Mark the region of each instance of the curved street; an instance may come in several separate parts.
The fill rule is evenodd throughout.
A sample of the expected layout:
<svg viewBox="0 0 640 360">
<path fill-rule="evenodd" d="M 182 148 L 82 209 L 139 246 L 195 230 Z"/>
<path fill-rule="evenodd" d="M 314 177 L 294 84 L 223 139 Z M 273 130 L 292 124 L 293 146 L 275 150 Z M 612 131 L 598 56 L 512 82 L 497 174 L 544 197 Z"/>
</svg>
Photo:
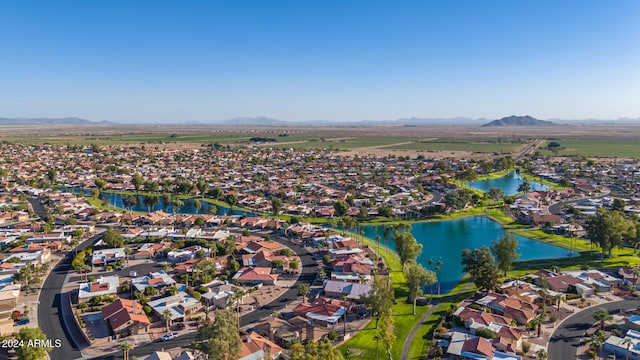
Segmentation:
<svg viewBox="0 0 640 360">
<path fill-rule="evenodd" d="M 61 289 L 69 272 L 73 271 L 70 266 L 73 259 L 73 253 L 69 252 L 53 269 L 45 281 L 40 296 L 40 306 L 38 310 L 38 319 L 40 326 L 49 339 L 62 339 L 62 347 L 54 348 L 50 355 L 51 359 L 79 359 L 84 357 L 78 346 L 77 339 L 81 339 L 82 335 L 66 328 L 63 323 L 62 317 L 59 312 L 60 306 Z M 318 272 L 317 263 L 309 253 L 300 245 L 292 243 L 283 237 L 273 237 L 272 240 L 288 246 L 300 257 L 302 268 L 301 274 L 295 284 L 272 302 L 241 317 L 241 326 L 245 326 L 268 317 L 274 312 L 282 309 L 291 302 L 298 298 L 298 286 L 302 283 L 312 283 Z M 153 342 L 138 346 L 129 352 L 130 356 L 142 357 L 156 351 L 173 347 L 189 347 L 195 336 L 195 332 L 167 342 Z M 121 352 L 116 352 L 96 357 L 93 359 L 123 359 Z M 96 235 L 79 245 L 78 250 L 86 248 L 102 235 Z M 151 264 L 144 264 L 137 267 L 147 267 Z"/>
<path fill-rule="evenodd" d="M 638 307 L 638 300 L 623 300 L 621 301 L 611 302 L 591 307 L 581 311 L 565 319 L 559 327 L 555 330 L 550 339 L 548 348 L 549 360 L 556 360 L 575 359 L 581 341 L 586 331 L 594 325 L 593 313 L 600 308 L 605 308 L 611 313 L 634 309 Z"/>
<path fill-rule="evenodd" d="M 49 356 L 53 359 L 76 359 L 81 357 L 77 341 L 84 337 L 72 329 L 67 329 L 63 324 L 62 315 L 60 311 L 61 307 L 61 291 L 67 276 L 72 271 L 71 266 L 75 252 L 68 252 L 52 270 L 44 282 L 39 296 L 38 319 L 39 326 L 47 336 L 48 339 L 62 339 L 61 347 L 53 349 Z M 78 245 L 78 250 L 82 250 L 90 246 L 96 240 L 103 236 L 100 234 L 92 237 Z"/>
</svg>

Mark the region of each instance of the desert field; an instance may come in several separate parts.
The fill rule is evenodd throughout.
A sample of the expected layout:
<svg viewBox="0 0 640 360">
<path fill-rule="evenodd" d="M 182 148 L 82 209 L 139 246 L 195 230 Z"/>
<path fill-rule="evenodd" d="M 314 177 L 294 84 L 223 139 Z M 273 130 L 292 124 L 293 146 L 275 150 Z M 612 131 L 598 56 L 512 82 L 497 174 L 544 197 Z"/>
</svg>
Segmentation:
<svg viewBox="0 0 640 360">
<path fill-rule="evenodd" d="M 0 141 L 12 143 L 124 145 L 150 144 L 170 148 L 196 148 L 215 143 L 232 146 L 254 146 L 285 149 L 329 149 L 345 155 L 414 156 L 421 154 L 429 157 L 482 158 L 504 154 L 516 154 L 537 140 L 541 140 L 539 150 L 543 155 L 633 158 L 640 157 L 640 126 L 622 125 L 568 125 L 548 127 L 515 127 L 445 126 L 389 126 L 281 127 L 198 125 L 153 125 L 67 126 L 0 126 Z M 558 142 L 563 146 L 554 154 L 545 149 L 546 144 L 552 141 Z M 268 142 L 253 142 L 250 138 L 263 138 L 273 140 Z"/>
</svg>

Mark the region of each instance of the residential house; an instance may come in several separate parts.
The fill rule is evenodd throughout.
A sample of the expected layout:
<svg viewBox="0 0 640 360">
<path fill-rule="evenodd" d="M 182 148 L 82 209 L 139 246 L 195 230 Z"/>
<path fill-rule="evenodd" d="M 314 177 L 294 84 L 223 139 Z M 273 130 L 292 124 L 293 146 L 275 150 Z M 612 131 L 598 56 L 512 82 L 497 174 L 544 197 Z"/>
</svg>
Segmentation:
<svg viewBox="0 0 640 360">
<path fill-rule="evenodd" d="M 337 324 L 345 313 L 350 310 L 352 306 L 351 302 L 334 299 L 322 298 L 321 296 L 310 303 L 303 303 L 295 307 L 293 311 L 296 315 L 302 316 L 319 324 L 327 326 Z"/>
<path fill-rule="evenodd" d="M 107 266 L 108 264 L 116 262 L 119 258 L 125 260 L 126 256 L 125 248 L 115 248 L 111 249 L 106 249 L 94 250 L 92 257 L 92 266 Z"/>
<path fill-rule="evenodd" d="M 257 360 L 276 359 L 280 357 L 284 349 L 268 339 L 263 337 L 256 332 L 252 332 L 247 335 L 242 335 L 241 338 L 242 342 L 241 347 L 241 351 L 239 356 L 239 360 Z"/>
<path fill-rule="evenodd" d="M 278 274 L 271 274 L 271 268 L 255 267 L 254 268 L 248 267 L 243 267 L 234 275 L 233 279 L 235 279 L 242 285 L 256 285 L 260 284 L 269 285 L 274 285 L 278 278 Z"/>
<path fill-rule="evenodd" d="M 362 297 L 368 296 L 372 289 L 372 286 L 368 284 L 350 283 L 352 282 L 329 280 L 325 280 L 323 284 L 323 291 L 326 296 L 342 299 L 346 295 L 348 299 L 356 301 L 360 301 Z"/>
<path fill-rule="evenodd" d="M 490 293 L 475 302 L 478 304 L 487 307 L 496 313 L 513 319 L 520 325 L 524 325 L 536 317 L 536 311 L 539 307 L 534 304 L 521 299 L 516 296 L 512 296 L 490 292 Z"/>
<path fill-rule="evenodd" d="M 113 295 L 117 294 L 120 283 L 119 275 L 112 275 L 114 276 L 101 277 L 94 282 L 88 283 L 80 283 L 79 287 L 78 298 L 80 302 L 85 302 L 90 300 L 94 296 Z"/>
<path fill-rule="evenodd" d="M 186 315 L 194 313 L 200 310 L 201 306 L 200 302 L 191 296 L 184 292 L 179 292 L 178 294 L 162 298 L 148 302 L 148 304 L 159 317 L 161 317 L 165 310 L 169 310 L 171 314 L 171 320 L 173 321 L 185 318 Z"/>
<path fill-rule="evenodd" d="M 147 332 L 150 325 L 150 321 L 136 300 L 130 300 L 119 298 L 103 307 L 101 311 L 104 320 L 108 322 L 115 334 L 116 333 L 120 333 L 127 332 L 134 335 L 139 333 L 140 331 Z"/>
<path fill-rule="evenodd" d="M 177 283 L 173 278 L 163 271 L 159 272 L 152 272 L 147 275 L 141 277 L 133 278 L 132 281 L 132 286 L 138 291 L 143 292 L 148 287 L 153 287 L 159 289 L 171 286 Z"/>
</svg>

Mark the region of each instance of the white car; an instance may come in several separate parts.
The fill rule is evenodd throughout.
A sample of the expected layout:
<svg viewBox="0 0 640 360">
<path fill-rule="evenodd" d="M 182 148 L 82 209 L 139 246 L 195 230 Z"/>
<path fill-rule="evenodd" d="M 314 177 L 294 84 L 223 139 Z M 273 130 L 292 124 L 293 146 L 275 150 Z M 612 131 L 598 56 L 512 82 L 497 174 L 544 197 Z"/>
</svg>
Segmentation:
<svg viewBox="0 0 640 360">
<path fill-rule="evenodd" d="M 160 341 L 166 341 L 174 339 L 178 337 L 178 334 L 176 333 L 168 333 L 164 335 L 160 338 Z"/>
</svg>

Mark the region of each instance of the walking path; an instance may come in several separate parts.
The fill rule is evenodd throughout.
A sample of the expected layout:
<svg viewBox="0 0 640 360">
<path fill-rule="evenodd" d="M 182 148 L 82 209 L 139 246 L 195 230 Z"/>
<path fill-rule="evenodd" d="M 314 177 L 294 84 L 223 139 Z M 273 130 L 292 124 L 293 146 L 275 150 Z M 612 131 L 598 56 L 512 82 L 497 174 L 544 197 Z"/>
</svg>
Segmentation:
<svg viewBox="0 0 640 360">
<path fill-rule="evenodd" d="M 460 293 L 463 293 L 467 291 L 473 286 L 473 282 L 468 282 L 462 290 L 456 293 L 449 294 L 448 296 L 438 301 L 438 300 L 434 301 L 430 306 L 431 307 L 419 320 L 411 331 L 404 343 L 401 358 L 403 360 L 407 360 L 410 347 L 415 336 L 418 330 L 426 320 L 433 312 L 436 307 L 447 299 Z"/>
</svg>

